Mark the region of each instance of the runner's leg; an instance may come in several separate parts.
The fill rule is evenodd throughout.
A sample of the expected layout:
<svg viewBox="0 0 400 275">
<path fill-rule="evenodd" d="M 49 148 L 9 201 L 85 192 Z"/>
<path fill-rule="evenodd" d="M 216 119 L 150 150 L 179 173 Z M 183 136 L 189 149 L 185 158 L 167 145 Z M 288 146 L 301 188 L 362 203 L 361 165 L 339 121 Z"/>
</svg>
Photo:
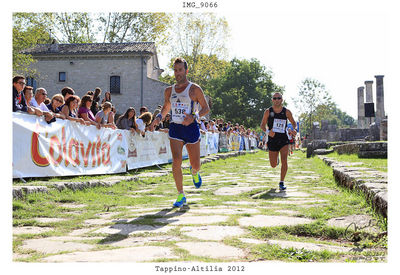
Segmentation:
<svg viewBox="0 0 400 275">
<path fill-rule="evenodd" d="M 281 171 L 280 180 L 283 181 L 284 181 L 288 168 L 287 160 L 288 154 L 288 146 L 290 145 L 285 145 L 285 146 L 281 148 L 280 153 L 281 160 L 282 162 L 281 167 Z"/>
<path fill-rule="evenodd" d="M 189 156 L 190 163 L 192 167 L 192 174 L 194 175 L 199 171 L 201 166 L 200 159 L 200 141 L 193 144 L 186 144 L 186 148 Z"/>
<path fill-rule="evenodd" d="M 170 146 L 173 160 L 172 169 L 173 175 L 175 182 L 177 190 L 179 193 L 183 192 L 183 178 L 181 166 L 182 162 L 182 157 L 183 141 L 176 140 L 172 139 L 170 139 Z"/>
<path fill-rule="evenodd" d="M 269 158 L 271 167 L 274 168 L 277 166 L 277 162 L 279 151 L 269 151 Z"/>
</svg>

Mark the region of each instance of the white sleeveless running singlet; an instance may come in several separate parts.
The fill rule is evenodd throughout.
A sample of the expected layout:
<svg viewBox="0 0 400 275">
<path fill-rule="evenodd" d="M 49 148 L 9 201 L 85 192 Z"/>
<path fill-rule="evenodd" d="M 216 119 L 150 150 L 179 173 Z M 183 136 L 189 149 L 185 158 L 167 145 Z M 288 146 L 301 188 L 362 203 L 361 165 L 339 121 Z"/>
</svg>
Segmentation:
<svg viewBox="0 0 400 275">
<path fill-rule="evenodd" d="M 176 92 L 175 87 L 175 83 L 172 87 L 172 91 L 170 99 L 172 116 L 171 121 L 173 123 L 182 124 L 182 121 L 183 123 L 185 117 L 185 113 L 190 114 L 192 113 L 192 101 L 189 95 L 189 91 L 192 84 L 190 81 L 189 83 L 183 92 L 179 93 Z"/>
</svg>

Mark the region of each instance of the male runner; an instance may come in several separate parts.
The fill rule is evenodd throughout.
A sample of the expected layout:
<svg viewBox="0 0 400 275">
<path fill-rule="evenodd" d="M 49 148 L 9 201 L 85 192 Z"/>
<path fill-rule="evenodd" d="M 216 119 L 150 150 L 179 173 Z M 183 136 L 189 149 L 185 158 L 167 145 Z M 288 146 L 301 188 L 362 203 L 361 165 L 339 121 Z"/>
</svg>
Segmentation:
<svg viewBox="0 0 400 275">
<path fill-rule="evenodd" d="M 186 198 L 183 189 L 183 178 L 181 166 L 182 162 L 182 149 L 185 144 L 188 153 L 191 166 L 191 170 L 193 182 L 196 188 L 200 188 L 202 181 L 199 173 L 200 167 L 200 133 L 198 123 L 195 121 L 209 112 L 209 107 L 202 90 L 200 86 L 187 80 L 188 66 L 186 61 L 182 58 L 177 58 L 174 62 L 174 74 L 177 83 L 166 88 L 164 94 L 164 104 L 160 112 L 154 120 L 151 126 L 152 128 L 163 120 L 171 109 L 172 114 L 169 132 L 170 145 L 172 154 L 173 161 L 172 170 L 177 190 L 179 194 L 177 199 L 173 206 L 180 207 L 186 205 Z M 195 108 L 199 103 L 202 109 L 197 113 Z"/>
<path fill-rule="evenodd" d="M 289 140 L 287 134 L 287 118 L 293 124 L 291 125 L 296 125 L 291 112 L 282 105 L 282 94 L 278 92 L 273 94 L 273 106 L 265 110 L 260 127 L 268 135 L 268 139 L 267 146 L 269 150 L 269 158 L 271 167 L 275 168 L 278 163 L 279 151 L 280 153 L 282 163 L 280 179 L 279 188 L 282 191 L 286 189 L 284 182 L 288 167 L 287 163 L 288 149 Z M 289 134 L 293 136 L 297 134 L 296 130 L 288 129 Z M 267 124 L 268 130 L 266 127 Z"/>
</svg>

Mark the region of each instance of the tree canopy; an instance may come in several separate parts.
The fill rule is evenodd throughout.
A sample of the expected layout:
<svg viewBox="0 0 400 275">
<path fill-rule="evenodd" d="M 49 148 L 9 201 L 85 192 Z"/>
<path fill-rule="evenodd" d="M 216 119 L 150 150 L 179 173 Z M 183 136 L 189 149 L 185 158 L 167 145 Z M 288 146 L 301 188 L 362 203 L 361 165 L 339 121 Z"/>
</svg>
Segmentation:
<svg viewBox="0 0 400 275">
<path fill-rule="evenodd" d="M 227 120 L 240 122 L 247 127 L 258 127 L 261 121 L 264 112 L 272 103 L 272 94 L 276 92 L 283 92 L 283 88 L 273 83 L 271 72 L 266 69 L 257 59 L 244 60 L 234 58 L 228 65 L 222 74 L 216 78 L 211 80 L 208 88 L 210 93 L 212 104 L 212 116 L 223 116 Z"/>
<path fill-rule="evenodd" d="M 339 109 L 339 108 L 333 100 L 329 92 L 326 88 L 324 84 L 315 79 L 309 78 L 305 78 L 300 84 L 298 88 L 298 93 L 297 97 L 293 98 L 296 107 L 301 113 L 299 117 L 301 130 L 304 135 L 311 133 L 313 121 L 321 123 L 322 120 L 328 120 L 330 124 L 347 127 L 353 126 L 355 121 L 352 117 Z"/>
</svg>

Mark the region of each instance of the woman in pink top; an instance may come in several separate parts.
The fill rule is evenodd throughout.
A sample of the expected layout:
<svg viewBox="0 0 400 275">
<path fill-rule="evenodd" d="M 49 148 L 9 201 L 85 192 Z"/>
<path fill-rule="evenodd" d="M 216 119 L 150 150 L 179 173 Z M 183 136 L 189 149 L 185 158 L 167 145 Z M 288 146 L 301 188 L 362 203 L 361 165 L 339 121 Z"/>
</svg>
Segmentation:
<svg viewBox="0 0 400 275">
<path fill-rule="evenodd" d="M 82 118 L 86 121 L 90 123 L 90 125 L 95 125 L 99 130 L 101 126 L 99 123 L 97 123 L 95 118 L 91 110 L 90 109 L 92 102 L 92 98 L 90 95 L 86 95 L 82 97 L 80 106 L 78 112 L 78 116 Z"/>
</svg>

